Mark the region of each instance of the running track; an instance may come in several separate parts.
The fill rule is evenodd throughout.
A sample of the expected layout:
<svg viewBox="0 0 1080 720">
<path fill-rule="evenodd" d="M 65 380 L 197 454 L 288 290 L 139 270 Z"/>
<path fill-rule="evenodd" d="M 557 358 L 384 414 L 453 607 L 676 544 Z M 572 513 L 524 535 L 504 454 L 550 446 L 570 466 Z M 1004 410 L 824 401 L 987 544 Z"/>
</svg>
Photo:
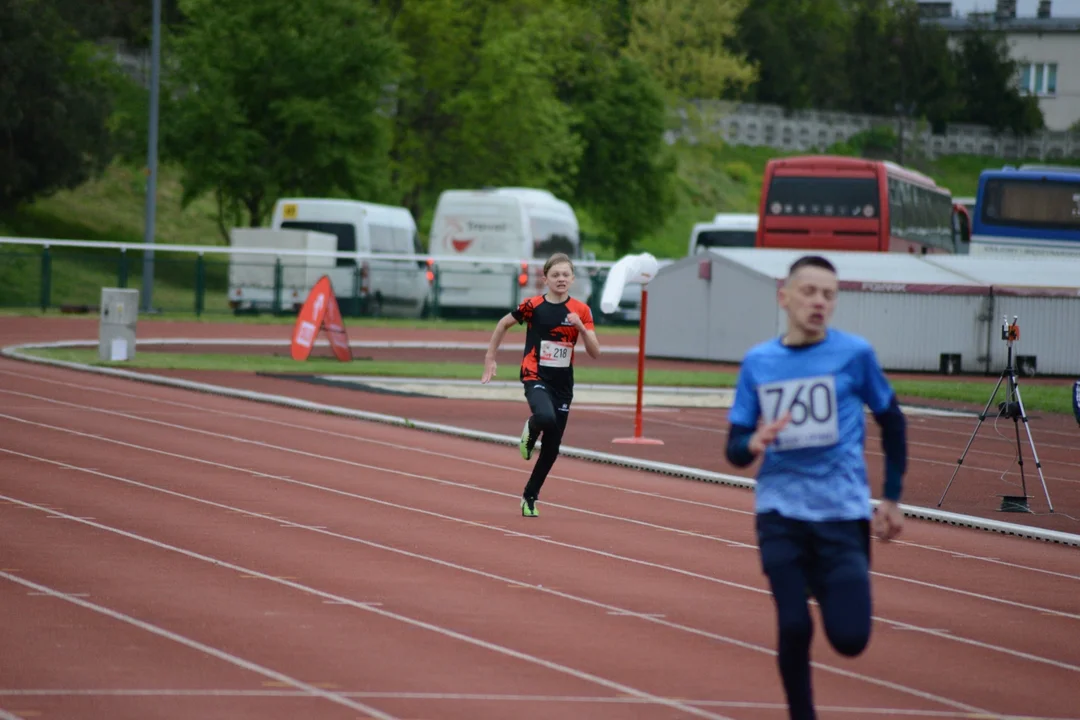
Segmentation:
<svg viewBox="0 0 1080 720">
<path fill-rule="evenodd" d="M 784 718 L 774 656 L 773 609 L 757 564 L 749 492 L 563 458 L 544 492 L 539 520 L 520 518 L 516 500 L 529 467 L 508 447 L 22 363 L 0 366 L 0 603 L 0 718 L 593 718 Z M 867 654 L 855 661 L 840 658 L 815 636 L 816 687 L 823 718 L 1064 716 L 1080 714 L 1080 554 L 1073 548 L 909 520 L 902 541 L 874 547 L 875 634 Z"/>
</svg>

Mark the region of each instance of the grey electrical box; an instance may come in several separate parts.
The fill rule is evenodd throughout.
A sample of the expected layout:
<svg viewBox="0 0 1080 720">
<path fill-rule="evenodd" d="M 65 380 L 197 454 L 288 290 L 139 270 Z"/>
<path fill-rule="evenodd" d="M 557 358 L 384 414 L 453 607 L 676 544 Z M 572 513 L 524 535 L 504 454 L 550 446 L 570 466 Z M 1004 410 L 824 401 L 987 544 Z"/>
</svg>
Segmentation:
<svg viewBox="0 0 1080 720">
<path fill-rule="evenodd" d="M 136 335 L 136 326 L 138 314 L 139 291 L 135 289 L 102 288 L 101 297 L 101 311 L 99 327 L 99 359 L 103 361 L 124 361 L 133 359 L 135 355 Z"/>
</svg>

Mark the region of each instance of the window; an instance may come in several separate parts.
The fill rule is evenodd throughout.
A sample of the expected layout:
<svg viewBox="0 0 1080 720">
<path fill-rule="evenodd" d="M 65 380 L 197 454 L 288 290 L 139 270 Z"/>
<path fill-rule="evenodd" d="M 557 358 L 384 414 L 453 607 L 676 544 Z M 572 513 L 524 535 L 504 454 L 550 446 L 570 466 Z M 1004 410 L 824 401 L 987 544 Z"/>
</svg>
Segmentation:
<svg viewBox="0 0 1080 720">
<path fill-rule="evenodd" d="M 894 177 L 889 177 L 889 204 L 890 232 L 892 236 L 919 243 L 925 247 L 936 247 L 950 251 L 954 249 L 951 230 L 952 216 L 952 202 L 949 195 L 927 188 L 910 184 Z"/>
<path fill-rule="evenodd" d="M 983 222 L 999 225 L 1012 225 L 1047 229 L 1072 230 L 1080 228 L 1080 183 L 1060 181 L 1016 180 L 993 179 L 986 182 L 981 212 Z"/>
<path fill-rule="evenodd" d="M 555 253 L 562 252 L 573 258 L 577 256 L 577 233 L 575 229 L 569 222 L 544 217 L 532 216 L 530 220 L 534 246 L 534 258 L 546 258 Z"/>
<path fill-rule="evenodd" d="M 751 230 L 711 230 L 698 233 L 695 252 L 701 252 L 710 247 L 754 247 L 756 239 L 756 232 Z"/>
<path fill-rule="evenodd" d="M 1056 95 L 1057 75 L 1058 63 L 1022 63 L 1019 67 L 1018 87 L 1023 92 L 1039 96 L 1051 96 Z"/>
<path fill-rule="evenodd" d="M 877 180 L 869 178 L 802 177 L 780 176 L 774 177 L 769 187 L 766 206 L 768 215 L 864 218 L 877 218 L 879 209 L 878 205 Z"/>
</svg>

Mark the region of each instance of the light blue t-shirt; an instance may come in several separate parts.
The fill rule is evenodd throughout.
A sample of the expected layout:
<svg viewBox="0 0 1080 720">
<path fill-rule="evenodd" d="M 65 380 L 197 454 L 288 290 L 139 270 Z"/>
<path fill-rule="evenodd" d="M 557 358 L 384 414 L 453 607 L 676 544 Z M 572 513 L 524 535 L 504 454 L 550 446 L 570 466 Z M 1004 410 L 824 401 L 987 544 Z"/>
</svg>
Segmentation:
<svg viewBox="0 0 1080 720">
<path fill-rule="evenodd" d="M 865 422 L 864 404 L 875 414 L 888 409 L 894 393 L 881 368 L 871 345 L 862 337 L 829 328 L 824 340 L 810 346 L 786 347 L 778 337 L 754 347 L 744 357 L 729 418 L 732 423 L 752 428 L 791 412 L 791 421 L 767 450 L 757 476 L 756 512 L 776 511 L 789 518 L 812 521 L 867 519 L 871 517 L 870 493 L 864 456 Z"/>
</svg>

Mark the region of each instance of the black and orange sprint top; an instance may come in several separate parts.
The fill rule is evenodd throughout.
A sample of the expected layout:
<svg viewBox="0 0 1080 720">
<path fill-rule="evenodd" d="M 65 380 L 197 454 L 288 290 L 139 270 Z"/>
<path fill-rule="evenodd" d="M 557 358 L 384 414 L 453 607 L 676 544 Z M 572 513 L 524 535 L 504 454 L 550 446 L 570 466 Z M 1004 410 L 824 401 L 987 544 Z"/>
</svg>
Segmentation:
<svg viewBox="0 0 1080 720">
<path fill-rule="evenodd" d="M 586 329 L 593 330 L 594 325 L 590 307 L 572 297 L 561 303 L 551 303 L 543 294 L 525 299 L 511 314 L 517 322 L 527 324 L 526 342 L 519 376 L 522 382 L 544 381 L 554 392 L 571 393 L 573 388 L 573 369 L 574 349 L 580 332 L 566 319 L 570 313 L 577 313 Z"/>
</svg>

